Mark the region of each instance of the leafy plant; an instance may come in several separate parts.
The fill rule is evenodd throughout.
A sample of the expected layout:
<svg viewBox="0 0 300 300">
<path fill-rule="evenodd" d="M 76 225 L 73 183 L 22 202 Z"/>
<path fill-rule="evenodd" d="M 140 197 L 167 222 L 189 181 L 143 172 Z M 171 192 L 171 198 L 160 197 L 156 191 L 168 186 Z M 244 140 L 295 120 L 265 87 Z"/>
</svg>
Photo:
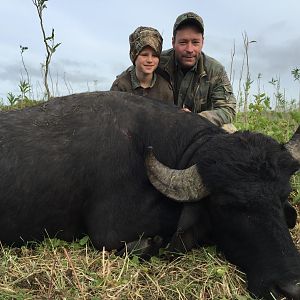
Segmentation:
<svg viewBox="0 0 300 300">
<path fill-rule="evenodd" d="M 20 96 L 16 96 L 12 93 L 10 91 L 7 95 L 7 99 L 10 104 L 10 106 L 12 106 L 18 102 L 20 98 L 18 97 Z"/>
<path fill-rule="evenodd" d="M 29 47 L 20 45 L 20 52 L 22 64 L 26 74 L 27 82 L 29 85 L 30 81 L 29 74 L 27 68 L 25 64 L 23 53 L 27 50 L 29 49 L 27 48 Z"/>
<path fill-rule="evenodd" d="M 55 32 L 53 28 L 52 27 L 51 35 L 47 36 L 45 32 L 44 24 L 43 19 L 43 12 L 46 7 L 47 9 L 46 2 L 49 0 L 32 0 L 33 3 L 36 8 L 40 22 L 40 25 L 43 37 L 43 41 L 45 46 L 46 52 L 46 57 L 45 61 L 42 65 L 44 84 L 46 92 L 45 91 L 47 100 L 49 100 L 51 96 L 51 95 L 48 83 L 49 68 L 52 57 L 54 53 L 61 43 L 55 43 Z"/>
<path fill-rule="evenodd" d="M 291 73 L 293 76 L 295 81 L 298 81 L 299 85 L 300 83 L 300 69 L 298 68 L 294 68 L 291 72 Z M 298 102 L 299 100 L 298 106 L 300 110 L 300 84 L 299 86 L 299 97 Z"/>
<path fill-rule="evenodd" d="M 270 97 L 268 96 L 264 93 L 259 93 L 261 94 L 254 95 L 255 100 L 254 103 L 250 103 L 249 106 L 249 110 L 253 112 L 258 112 L 260 113 L 264 111 L 269 111 L 271 110 L 270 101 Z"/>
<path fill-rule="evenodd" d="M 287 103 L 283 93 L 279 90 L 281 89 L 280 82 L 280 78 L 275 79 L 273 78 L 268 82 L 274 86 L 274 93 L 273 93 L 275 100 L 275 110 L 280 111 L 285 111 L 287 106 Z"/>
<path fill-rule="evenodd" d="M 20 97 L 19 95 L 21 101 L 28 100 L 29 100 L 29 97 L 27 95 L 31 90 L 31 88 L 29 82 L 25 81 L 26 80 L 21 80 L 19 84 L 19 88 L 21 93 Z"/>
</svg>

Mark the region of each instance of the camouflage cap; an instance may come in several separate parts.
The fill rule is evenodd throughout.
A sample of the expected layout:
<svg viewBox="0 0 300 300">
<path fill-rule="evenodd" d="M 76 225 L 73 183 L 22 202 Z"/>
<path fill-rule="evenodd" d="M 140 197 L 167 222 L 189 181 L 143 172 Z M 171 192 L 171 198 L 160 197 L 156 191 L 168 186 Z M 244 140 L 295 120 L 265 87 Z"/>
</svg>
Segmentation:
<svg viewBox="0 0 300 300">
<path fill-rule="evenodd" d="M 130 49 L 130 58 L 133 64 L 134 64 L 135 61 L 137 57 L 144 47 L 149 46 L 155 51 L 156 55 L 160 56 L 162 49 L 162 45 L 163 39 L 159 32 L 155 29 L 151 27 L 145 27 L 141 26 L 136 29 L 129 37 Z"/>
<path fill-rule="evenodd" d="M 173 36 L 175 36 L 175 34 L 179 26 L 186 23 L 189 24 L 194 24 L 200 28 L 202 35 L 204 32 L 204 24 L 203 20 L 200 16 L 195 13 L 191 12 L 187 12 L 178 16 L 174 24 L 173 31 Z"/>
</svg>

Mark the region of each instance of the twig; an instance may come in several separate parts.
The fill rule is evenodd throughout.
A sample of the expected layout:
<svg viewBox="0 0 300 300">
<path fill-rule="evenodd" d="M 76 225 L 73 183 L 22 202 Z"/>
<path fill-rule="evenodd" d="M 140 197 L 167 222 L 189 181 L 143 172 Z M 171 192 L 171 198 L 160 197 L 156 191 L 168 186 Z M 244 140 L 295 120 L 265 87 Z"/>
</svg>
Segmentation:
<svg viewBox="0 0 300 300">
<path fill-rule="evenodd" d="M 69 263 L 74 275 L 78 287 L 81 292 L 83 299 L 87 299 L 86 298 L 84 295 L 82 287 L 79 280 L 75 269 L 71 259 L 66 249 L 64 248 L 63 247 L 64 253 Z"/>
</svg>

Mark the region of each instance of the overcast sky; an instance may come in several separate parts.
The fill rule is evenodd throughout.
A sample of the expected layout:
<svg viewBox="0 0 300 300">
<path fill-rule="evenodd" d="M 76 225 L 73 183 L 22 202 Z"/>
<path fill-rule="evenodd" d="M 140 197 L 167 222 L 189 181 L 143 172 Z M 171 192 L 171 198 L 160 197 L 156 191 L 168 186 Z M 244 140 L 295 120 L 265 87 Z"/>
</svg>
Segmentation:
<svg viewBox="0 0 300 300">
<path fill-rule="evenodd" d="M 300 67 L 300 0 L 253 0 L 249 1 L 239 0 L 164 0 L 141 1 L 131 0 L 111 0 L 107 1 L 97 0 L 49 0 L 44 11 L 45 28 L 48 35 L 55 29 L 55 41 L 62 43 L 54 54 L 51 65 L 52 85 L 52 93 L 56 95 L 88 91 L 109 89 L 116 75 L 130 65 L 128 35 L 139 26 L 152 26 L 160 31 L 164 39 L 163 49 L 171 48 L 172 27 L 177 16 L 183 12 L 194 11 L 203 17 L 205 26 L 205 43 L 203 51 L 221 62 L 230 74 L 231 56 L 235 45 L 235 53 L 233 61 L 233 80 L 236 94 L 239 80 L 241 76 L 241 63 L 244 54 L 243 35 L 247 34 L 249 41 L 257 41 L 249 45 L 249 62 L 253 93 L 257 93 L 258 77 L 261 73 L 260 89 L 272 94 L 273 88 L 269 81 L 280 78 L 280 90 L 286 94 L 287 99 L 298 98 L 300 83 L 294 81 L 291 70 Z M 37 12 L 31 0 L 1 0 L 0 21 L 0 98 L 5 99 L 8 92 L 18 93 L 18 83 L 22 77 L 26 79 L 21 60 L 20 45 L 29 47 L 23 54 L 24 60 L 29 73 L 34 94 L 40 96 L 42 88 L 41 64 L 44 60 L 45 52 Z"/>
</svg>

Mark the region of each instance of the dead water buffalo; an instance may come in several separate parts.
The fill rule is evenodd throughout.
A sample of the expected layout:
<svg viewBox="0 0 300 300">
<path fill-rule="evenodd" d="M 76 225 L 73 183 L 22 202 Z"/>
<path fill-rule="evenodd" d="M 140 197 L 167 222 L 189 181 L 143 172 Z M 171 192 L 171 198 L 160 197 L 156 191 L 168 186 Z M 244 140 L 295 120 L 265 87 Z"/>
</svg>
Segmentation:
<svg viewBox="0 0 300 300">
<path fill-rule="evenodd" d="M 271 138 L 258 133 L 240 132 L 229 134 L 197 115 L 180 111 L 175 107 L 165 105 L 161 102 L 117 92 L 100 92 L 73 95 L 54 99 L 42 105 L 21 110 L 0 113 L 0 240 L 4 243 L 16 246 L 30 240 L 42 240 L 45 233 L 68 241 L 88 233 L 95 247 L 122 250 L 126 241 L 130 249 L 137 245 L 147 245 L 150 252 L 157 247 L 167 247 L 172 251 L 185 251 L 208 242 L 214 242 L 230 261 L 237 265 L 246 273 L 250 292 L 259 297 L 270 298 L 270 291 L 277 297 L 283 295 L 290 299 L 300 299 L 300 258 L 287 227 L 294 227 L 297 213 L 287 200 L 290 192 L 290 178 L 300 167 L 299 147 L 300 128 L 288 144 L 282 145 Z"/>
</svg>

